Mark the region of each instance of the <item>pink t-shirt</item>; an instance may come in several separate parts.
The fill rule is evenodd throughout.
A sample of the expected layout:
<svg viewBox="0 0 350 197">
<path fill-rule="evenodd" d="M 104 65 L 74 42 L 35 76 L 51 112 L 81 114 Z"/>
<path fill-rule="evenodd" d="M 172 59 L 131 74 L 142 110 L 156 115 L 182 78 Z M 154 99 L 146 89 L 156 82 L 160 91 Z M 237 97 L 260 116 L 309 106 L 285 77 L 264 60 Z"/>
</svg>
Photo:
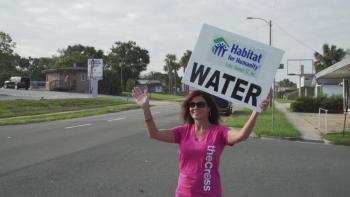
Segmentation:
<svg viewBox="0 0 350 197">
<path fill-rule="evenodd" d="M 213 125 L 208 129 L 203 138 L 198 140 L 195 133 L 195 128 L 194 124 L 191 125 L 187 124 L 173 128 L 172 130 L 174 134 L 175 142 L 179 144 L 179 174 L 178 185 L 176 191 L 176 197 L 221 197 L 222 195 L 221 180 L 219 172 L 220 157 L 225 146 L 225 145 L 229 145 L 227 140 L 228 128 L 220 125 Z"/>
</svg>

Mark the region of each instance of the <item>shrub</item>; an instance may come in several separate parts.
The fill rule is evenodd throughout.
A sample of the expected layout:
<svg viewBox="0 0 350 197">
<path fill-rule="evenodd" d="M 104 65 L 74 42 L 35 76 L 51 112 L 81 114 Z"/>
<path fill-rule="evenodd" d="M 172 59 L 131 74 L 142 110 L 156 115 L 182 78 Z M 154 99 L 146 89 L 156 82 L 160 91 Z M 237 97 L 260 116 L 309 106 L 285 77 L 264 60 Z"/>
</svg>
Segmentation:
<svg viewBox="0 0 350 197">
<path fill-rule="evenodd" d="M 328 110 L 329 113 L 341 113 L 343 110 L 343 100 L 342 96 L 336 95 L 338 96 L 334 96 L 328 97 L 324 96 L 313 98 L 315 97 L 303 97 L 297 98 L 293 103 L 292 102 L 290 107 L 292 112 L 302 112 L 317 113 L 320 107 Z"/>
</svg>

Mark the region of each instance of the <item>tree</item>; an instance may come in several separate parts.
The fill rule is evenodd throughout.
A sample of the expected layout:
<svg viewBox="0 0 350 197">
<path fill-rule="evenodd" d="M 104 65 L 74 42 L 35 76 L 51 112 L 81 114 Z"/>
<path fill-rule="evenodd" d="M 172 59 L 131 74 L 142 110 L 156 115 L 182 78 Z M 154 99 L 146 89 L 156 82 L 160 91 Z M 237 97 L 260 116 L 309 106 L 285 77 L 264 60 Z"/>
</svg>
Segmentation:
<svg viewBox="0 0 350 197">
<path fill-rule="evenodd" d="M 296 84 L 288 79 L 284 79 L 281 81 L 279 81 L 279 85 L 282 87 L 291 87 L 296 88 Z"/>
<path fill-rule="evenodd" d="M 32 82 L 33 81 L 45 81 L 46 79 L 46 77 L 44 73 L 43 74 L 43 70 L 50 68 L 54 68 L 55 67 L 55 63 L 57 60 L 57 58 L 55 57 L 49 58 L 51 57 L 45 57 L 33 58 L 29 57 L 30 69 L 29 69 Z"/>
<path fill-rule="evenodd" d="M 136 84 L 136 80 L 134 79 L 128 79 L 126 85 L 126 90 L 127 92 L 131 92 L 133 88 L 133 86 L 134 88 Z"/>
<path fill-rule="evenodd" d="M 182 66 L 184 73 L 185 71 L 185 70 L 187 66 L 187 65 L 192 53 L 192 51 L 188 50 L 187 49 L 181 58 L 179 62 L 180 66 L 181 68 Z M 188 85 L 186 85 L 184 86 L 184 90 L 187 94 L 189 93 L 189 89 Z"/>
<path fill-rule="evenodd" d="M 102 50 L 97 50 L 93 47 L 89 46 L 84 46 L 80 44 L 77 45 L 69 46 L 65 49 L 58 50 L 59 54 L 59 56 L 55 64 L 55 67 L 71 67 L 74 65 L 81 67 L 87 66 L 87 63 L 88 59 L 103 59 L 104 55 Z"/>
<path fill-rule="evenodd" d="M 315 64 L 315 68 L 316 72 L 319 72 L 324 69 L 334 64 L 339 61 L 340 61 L 344 58 L 346 54 L 344 50 L 342 48 L 338 48 L 334 45 L 329 46 L 328 44 L 324 44 L 322 48 L 323 52 L 323 54 L 319 54 L 318 52 L 313 53 L 316 60 L 314 64 Z"/>
<path fill-rule="evenodd" d="M 149 55 L 147 50 L 140 47 L 136 45 L 136 42 L 132 41 L 126 42 L 116 42 L 114 47 L 112 45 L 111 51 L 108 55 L 108 59 L 107 61 L 110 66 L 112 70 L 119 72 L 120 76 L 120 81 L 121 89 L 124 90 L 126 85 L 126 81 L 131 78 L 132 79 L 137 79 L 142 71 L 146 70 L 149 63 Z"/>
<path fill-rule="evenodd" d="M 165 64 L 163 68 L 164 68 L 164 71 L 168 72 L 169 81 L 168 86 L 169 84 L 169 92 L 170 94 L 174 93 L 176 94 L 177 87 L 177 83 L 176 82 L 178 78 L 177 72 L 179 69 L 180 68 L 179 63 L 176 62 L 176 58 L 177 59 L 175 54 L 167 54 L 165 60 L 164 59 Z M 175 92 L 173 92 L 173 83 L 175 78 Z"/>
<path fill-rule="evenodd" d="M 118 70 L 114 70 L 110 69 L 108 65 L 104 67 L 103 80 L 101 81 L 99 81 L 99 93 L 103 94 L 120 95 L 121 91 L 120 82 L 119 78 L 120 74 L 119 74 Z"/>
<path fill-rule="evenodd" d="M 179 63 L 181 67 L 182 67 L 184 72 L 185 72 L 185 70 L 187 66 L 187 65 L 192 53 L 192 51 L 188 50 L 186 50 L 183 55 L 180 59 Z"/>
<path fill-rule="evenodd" d="M 0 53 L 3 54 L 13 54 L 13 50 L 15 47 L 16 43 L 12 41 L 12 39 L 9 34 L 8 34 L 4 32 L 0 32 Z"/>
<path fill-rule="evenodd" d="M 12 40 L 12 39 L 9 34 L 8 34 L 4 32 L 0 32 L 0 85 L 1 85 L 12 76 L 17 74 L 18 72 L 16 68 L 18 65 L 18 61 L 15 60 L 19 58 L 14 53 L 14 49 L 16 44 Z"/>
</svg>

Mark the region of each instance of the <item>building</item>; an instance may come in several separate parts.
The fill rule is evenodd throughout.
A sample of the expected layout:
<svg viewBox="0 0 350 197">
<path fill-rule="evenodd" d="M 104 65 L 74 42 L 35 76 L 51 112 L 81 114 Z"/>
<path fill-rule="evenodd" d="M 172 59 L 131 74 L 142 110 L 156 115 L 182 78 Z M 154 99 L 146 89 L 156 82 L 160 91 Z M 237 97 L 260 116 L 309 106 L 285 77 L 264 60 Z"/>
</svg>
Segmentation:
<svg viewBox="0 0 350 197">
<path fill-rule="evenodd" d="M 336 95 L 346 95 L 344 94 L 346 90 L 346 89 L 343 82 L 345 81 L 349 81 L 350 79 L 350 57 L 347 57 L 333 65 L 321 71 L 316 74 L 316 83 L 315 94 L 316 96 L 323 95 L 329 95 L 327 96 Z"/>
<path fill-rule="evenodd" d="M 329 96 L 336 95 L 342 95 L 343 99 L 343 105 L 344 109 L 348 109 L 349 104 L 350 90 L 350 84 L 349 86 L 350 78 L 350 57 L 347 57 L 342 60 L 331 66 L 323 70 L 316 74 L 316 85 L 315 92 L 316 96 L 321 95 L 325 95 Z"/>
<path fill-rule="evenodd" d="M 144 90 L 146 89 L 149 91 L 147 92 L 163 93 L 164 89 L 163 86 L 159 80 L 137 80 L 137 86 Z"/>
<path fill-rule="evenodd" d="M 89 81 L 87 78 L 87 68 L 85 67 L 70 67 L 68 68 L 60 68 L 44 70 L 44 72 L 46 75 L 46 90 L 53 91 L 64 91 L 75 92 L 88 93 L 89 91 Z"/>
</svg>

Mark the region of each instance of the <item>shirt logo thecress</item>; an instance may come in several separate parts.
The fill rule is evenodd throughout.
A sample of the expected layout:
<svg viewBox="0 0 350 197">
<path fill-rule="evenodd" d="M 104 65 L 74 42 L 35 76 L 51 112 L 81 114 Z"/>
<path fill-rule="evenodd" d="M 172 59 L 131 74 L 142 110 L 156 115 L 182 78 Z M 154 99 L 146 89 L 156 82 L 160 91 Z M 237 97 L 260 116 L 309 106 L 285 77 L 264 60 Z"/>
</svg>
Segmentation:
<svg viewBox="0 0 350 197">
<path fill-rule="evenodd" d="M 223 36 L 216 36 L 213 40 L 214 43 L 209 54 L 207 59 L 212 62 L 217 64 L 222 65 L 234 70 L 252 77 L 257 77 L 263 63 L 265 55 L 263 51 L 250 47 L 244 45 L 236 41 L 225 40 Z M 227 43 L 232 43 L 231 46 Z"/>
</svg>

